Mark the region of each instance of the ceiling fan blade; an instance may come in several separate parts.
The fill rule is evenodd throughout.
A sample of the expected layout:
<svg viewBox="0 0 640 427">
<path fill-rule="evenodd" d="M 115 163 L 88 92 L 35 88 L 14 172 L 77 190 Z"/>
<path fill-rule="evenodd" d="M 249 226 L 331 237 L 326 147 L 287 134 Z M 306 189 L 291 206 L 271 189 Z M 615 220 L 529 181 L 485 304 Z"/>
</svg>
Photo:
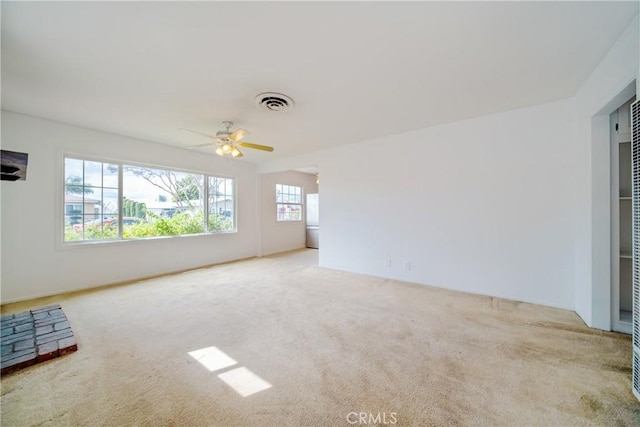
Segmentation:
<svg viewBox="0 0 640 427">
<path fill-rule="evenodd" d="M 243 147 L 260 150 L 269 152 L 273 152 L 274 148 L 273 147 L 247 142 L 242 142 L 237 145 L 239 145 Z"/>
<path fill-rule="evenodd" d="M 237 158 L 243 157 L 243 153 L 239 150 L 238 151 L 239 154 L 236 156 L 234 157 Z M 237 147 L 236 148 L 237 150 Z"/>
<path fill-rule="evenodd" d="M 182 128 L 177 129 L 180 130 L 189 132 L 214 139 L 215 139 L 215 136 L 209 135 L 198 131 Z"/>
<path fill-rule="evenodd" d="M 234 142 L 237 142 L 244 138 L 249 132 L 244 129 L 238 129 L 230 135 L 229 134 L 229 139 Z"/>
<path fill-rule="evenodd" d="M 188 146 L 187 148 L 190 149 L 198 148 L 208 146 L 213 146 L 217 144 L 214 142 L 210 142 L 208 143 L 207 143 L 195 145 Z"/>
</svg>

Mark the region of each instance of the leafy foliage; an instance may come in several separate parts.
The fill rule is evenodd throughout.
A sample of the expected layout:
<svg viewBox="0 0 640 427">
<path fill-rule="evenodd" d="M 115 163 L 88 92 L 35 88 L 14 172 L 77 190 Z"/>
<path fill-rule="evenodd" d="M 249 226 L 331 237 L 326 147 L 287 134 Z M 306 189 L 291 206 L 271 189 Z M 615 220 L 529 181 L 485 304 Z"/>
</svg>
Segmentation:
<svg viewBox="0 0 640 427">
<path fill-rule="evenodd" d="M 66 194 L 89 194 L 93 193 L 93 189 L 89 187 L 83 187 L 83 179 L 79 176 L 73 175 L 68 177 L 67 178 L 65 184 L 65 190 Z"/>
<path fill-rule="evenodd" d="M 175 188 L 175 193 L 173 196 L 173 202 L 200 200 L 200 183 L 195 179 L 194 175 L 187 175 L 182 178 L 176 182 Z"/>
<path fill-rule="evenodd" d="M 146 203 L 138 202 L 124 198 L 123 203 L 123 215 L 126 217 L 134 217 L 144 219 L 146 218 L 147 212 Z"/>
<path fill-rule="evenodd" d="M 124 226 L 123 239 L 133 239 L 150 237 L 183 235 L 204 233 L 204 216 L 202 211 L 196 212 L 181 212 L 169 217 L 161 217 L 151 212 L 146 213 L 148 221 Z M 109 225 L 85 225 L 84 230 L 84 239 L 82 229 L 78 230 L 68 225 L 65 230 L 65 241 L 94 240 L 117 239 L 118 234 L 117 223 Z M 211 214 L 209 218 L 209 232 L 229 231 L 233 229 L 233 223 L 231 219 L 223 215 Z"/>
</svg>

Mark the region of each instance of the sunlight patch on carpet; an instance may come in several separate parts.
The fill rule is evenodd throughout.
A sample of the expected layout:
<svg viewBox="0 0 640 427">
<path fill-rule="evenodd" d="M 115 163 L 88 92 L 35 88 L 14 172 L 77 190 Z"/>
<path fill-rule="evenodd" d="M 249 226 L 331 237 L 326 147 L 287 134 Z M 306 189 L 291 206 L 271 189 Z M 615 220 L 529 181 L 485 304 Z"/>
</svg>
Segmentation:
<svg viewBox="0 0 640 427">
<path fill-rule="evenodd" d="M 245 397 L 273 387 L 272 385 L 245 367 L 241 367 L 223 373 L 218 375 L 219 378 L 231 387 L 242 396 Z"/>
<path fill-rule="evenodd" d="M 189 352 L 188 354 L 210 371 L 212 372 L 232 366 L 237 364 L 238 362 L 216 347 L 214 346 L 209 347 Z"/>
<path fill-rule="evenodd" d="M 242 396 L 246 397 L 272 387 L 272 385 L 245 367 L 240 367 L 219 374 L 216 376 L 232 388 Z M 188 352 L 188 354 L 211 372 L 219 371 L 239 363 L 215 346 L 212 346 Z"/>
</svg>

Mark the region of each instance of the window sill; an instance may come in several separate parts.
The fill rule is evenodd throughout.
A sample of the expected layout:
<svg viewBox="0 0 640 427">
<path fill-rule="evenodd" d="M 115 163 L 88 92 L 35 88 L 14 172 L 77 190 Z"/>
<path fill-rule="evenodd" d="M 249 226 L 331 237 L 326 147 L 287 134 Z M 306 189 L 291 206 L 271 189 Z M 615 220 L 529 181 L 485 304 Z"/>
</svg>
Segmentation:
<svg viewBox="0 0 640 427">
<path fill-rule="evenodd" d="M 68 241 L 59 242 L 57 246 L 57 250 L 65 250 L 86 247 L 95 247 L 116 245 L 123 244 L 127 244 L 176 239 L 185 239 L 204 238 L 237 234 L 237 229 L 228 231 L 211 233 L 190 234 L 170 236 L 157 236 L 141 238 L 131 239 L 94 240 Z"/>
</svg>

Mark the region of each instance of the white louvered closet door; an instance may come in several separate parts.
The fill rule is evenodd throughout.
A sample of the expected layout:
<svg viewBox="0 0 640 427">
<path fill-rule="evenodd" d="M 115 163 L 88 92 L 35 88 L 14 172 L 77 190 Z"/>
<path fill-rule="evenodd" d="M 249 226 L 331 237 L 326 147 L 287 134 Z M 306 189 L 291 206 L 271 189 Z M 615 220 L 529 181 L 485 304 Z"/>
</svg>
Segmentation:
<svg viewBox="0 0 640 427">
<path fill-rule="evenodd" d="M 632 333 L 633 335 L 633 359 L 632 386 L 634 395 L 640 400 L 640 101 L 635 101 L 631 108 L 632 126 L 632 215 L 633 219 L 632 234 L 632 242 L 633 252 L 632 256 L 633 266 L 632 281 L 633 303 Z"/>
</svg>

